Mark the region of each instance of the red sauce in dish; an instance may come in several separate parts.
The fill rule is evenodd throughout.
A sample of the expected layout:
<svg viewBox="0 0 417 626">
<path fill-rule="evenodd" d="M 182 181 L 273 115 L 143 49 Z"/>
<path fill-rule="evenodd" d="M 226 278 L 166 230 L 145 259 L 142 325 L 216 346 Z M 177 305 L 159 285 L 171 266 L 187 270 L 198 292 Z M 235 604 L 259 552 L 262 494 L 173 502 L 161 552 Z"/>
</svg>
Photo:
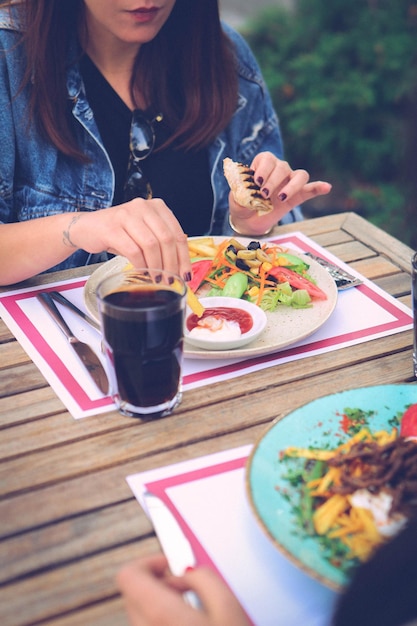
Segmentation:
<svg viewBox="0 0 417 626">
<path fill-rule="evenodd" d="M 188 331 L 190 331 L 197 326 L 199 320 L 211 316 L 224 319 L 230 322 L 236 322 L 239 324 L 242 334 L 247 332 L 253 327 L 253 320 L 251 315 L 246 311 L 241 309 L 225 307 L 217 307 L 213 308 L 206 308 L 201 318 L 194 314 L 192 314 L 187 318 L 186 323 Z"/>
</svg>

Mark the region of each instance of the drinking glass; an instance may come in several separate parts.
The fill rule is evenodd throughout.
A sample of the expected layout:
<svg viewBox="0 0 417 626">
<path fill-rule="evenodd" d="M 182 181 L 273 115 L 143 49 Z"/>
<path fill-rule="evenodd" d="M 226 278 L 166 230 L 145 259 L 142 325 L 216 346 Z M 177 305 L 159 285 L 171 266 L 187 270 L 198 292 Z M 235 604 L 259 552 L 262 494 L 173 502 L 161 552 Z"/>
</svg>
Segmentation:
<svg viewBox="0 0 417 626">
<path fill-rule="evenodd" d="M 413 362 L 414 376 L 417 377 L 417 251 L 412 258 L 412 292 L 413 314 L 414 318 L 413 335 Z"/>
<path fill-rule="evenodd" d="M 96 293 L 110 380 L 111 394 L 118 409 L 123 415 L 145 418 L 154 418 L 168 416 L 181 401 L 181 374 L 183 350 L 183 333 L 186 297 L 186 285 L 180 277 L 167 271 L 155 269 L 136 269 L 129 272 L 123 271 L 110 275 L 98 285 Z"/>
</svg>

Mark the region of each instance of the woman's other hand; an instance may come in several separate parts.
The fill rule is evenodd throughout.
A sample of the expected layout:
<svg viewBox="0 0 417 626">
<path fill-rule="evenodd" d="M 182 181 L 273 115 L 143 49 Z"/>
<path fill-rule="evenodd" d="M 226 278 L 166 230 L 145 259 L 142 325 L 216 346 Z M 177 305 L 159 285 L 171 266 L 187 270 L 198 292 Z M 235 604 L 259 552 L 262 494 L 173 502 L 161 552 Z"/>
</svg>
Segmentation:
<svg viewBox="0 0 417 626">
<path fill-rule="evenodd" d="M 136 267 L 150 267 L 169 270 L 183 277 L 192 274 L 186 235 L 172 212 L 161 199 L 145 200 L 138 198 L 126 203 L 90 213 L 84 212 L 75 214 L 72 219 L 68 216 L 69 226 L 66 234 L 69 245 L 94 253 L 105 251 L 126 257 Z"/>
<path fill-rule="evenodd" d="M 187 571 L 182 577 L 174 577 L 169 573 L 168 564 L 163 555 L 156 555 L 135 561 L 125 566 L 117 575 L 117 583 L 124 599 L 129 620 L 132 626 L 171 626 L 176 623 L 185 626 L 223 626 L 227 624 L 235 626 L 249 626 L 249 622 L 242 608 L 232 593 L 216 574 L 207 568 L 202 567 Z M 183 596 L 184 591 L 193 591 L 200 599 L 201 609 L 193 608 L 184 601 Z"/>
<path fill-rule="evenodd" d="M 260 186 L 263 197 L 271 200 L 273 207 L 273 211 L 266 215 L 259 216 L 256 211 L 251 210 L 236 204 L 231 193 L 229 197 L 231 221 L 242 234 L 260 235 L 264 234 L 280 220 L 290 210 L 306 201 L 318 196 L 327 194 L 332 190 L 329 183 L 320 181 L 314 182 L 309 182 L 309 174 L 304 170 L 292 170 L 288 163 L 279 159 L 270 152 L 264 152 L 257 155 L 250 166 L 255 171 L 254 178 L 256 183 Z"/>
</svg>

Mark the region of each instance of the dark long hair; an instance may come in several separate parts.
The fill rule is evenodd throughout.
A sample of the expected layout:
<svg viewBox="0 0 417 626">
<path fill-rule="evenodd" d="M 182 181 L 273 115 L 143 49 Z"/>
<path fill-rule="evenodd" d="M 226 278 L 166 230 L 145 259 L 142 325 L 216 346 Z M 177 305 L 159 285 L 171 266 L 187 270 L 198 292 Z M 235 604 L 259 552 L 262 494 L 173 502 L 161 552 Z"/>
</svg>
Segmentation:
<svg viewBox="0 0 417 626">
<path fill-rule="evenodd" d="M 136 79 L 146 102 L 162 113 L 172 132 L 169 142 L 186 149 L 196 149 L 208 145 L 227 124 L 236 109 L 237 101 L 237 77 L 235 59 L 231 43 L 222 30 L 219 15 L 218 0 L 176 0 L 172 13 L 154 40 L 141 46 L 135 65 L 131 87 L 134 96 Z M 31 83 L 30 115 L 39 122 L 41 128 L 60 151 L 81 160 L 85 158 L 76 142 L 68 114 L 68 99 L 66 80 L 68 45 L 78 28 L 78 23 L 83 14 L 83 0 L 23 0 L 17 5 L 25 26 L 23 38 L 27 56 L 27 67 L 23 86 Z M 0 4 L 8 5 L 10 1 Z"/>
</svg>

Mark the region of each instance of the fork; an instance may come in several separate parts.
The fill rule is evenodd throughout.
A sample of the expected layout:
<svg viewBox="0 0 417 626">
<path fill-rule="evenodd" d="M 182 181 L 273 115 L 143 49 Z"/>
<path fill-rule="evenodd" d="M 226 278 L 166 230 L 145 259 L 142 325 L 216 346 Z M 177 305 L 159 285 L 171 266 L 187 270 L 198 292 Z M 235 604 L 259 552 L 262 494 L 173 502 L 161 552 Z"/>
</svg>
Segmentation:
<svg viewBox="0 0 417 626">
<path fill-rule="evenodd" d="M 320 264 L 324 268 L 327 270 L 331 277 L 335 280 L 337 288 L 339 291 L 343 290 L 363 284 L 362 280 L 350 274 L 336 265 L 331 263 L 324 259 L 309 252 L 306 252 L 305 255 L 311 258 Z"/>
</svg>

